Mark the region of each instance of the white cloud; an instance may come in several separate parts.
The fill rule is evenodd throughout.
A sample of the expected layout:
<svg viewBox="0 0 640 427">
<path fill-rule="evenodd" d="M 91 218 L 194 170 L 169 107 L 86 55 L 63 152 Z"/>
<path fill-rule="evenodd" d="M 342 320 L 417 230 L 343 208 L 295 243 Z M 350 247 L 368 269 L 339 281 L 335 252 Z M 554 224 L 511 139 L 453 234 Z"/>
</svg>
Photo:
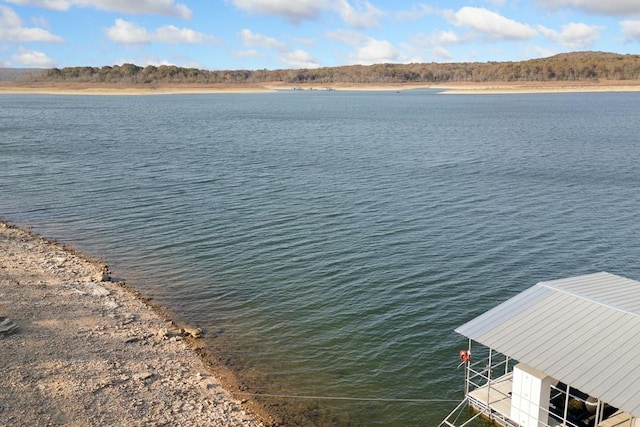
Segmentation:
<svg viewBox="0 0 640 427">
<path fill-rule="evenodd" d="M 320 66 L 316 59 L 314 58 L 308 53 L 302 50 L 295 50 L 293 51 L 284 52 L 279 55 L 280 61 L 284 63 L 288 66 L 292 68 L 317 68 Z"/>
<path fill-rule="evenodd" d="M 587 47 L 598 41 L 602 27 L 596 26 L 592 26 L 582 23 L 568 23 L 570 24 L 563 25 L 560 33 L 542 26 L 538 27 L 539 31 L 548 38 L 552 40 L 560 43 L 564 46 L 571 48 L 577 48 L 579 49 Z"/>
<path fill-rule="evenodd" d="M 349 62 L 354 64 L 365 65 L 380 63 L 396 63 L 408 59 L 403 55 L 387 40 L 381 40 L 370 37 L 358 32 L 346 30 L 337 30 L 335 31 L 326 33 L 327 38 L 338 41 L 353 47 L 355 51 L 349 57 Z"/>
<path fill-rule="evenodd" d="M 531 45 L 530 50 L 535 54 L 531 56 L 542 57 L 549 57 L 557 54 L 558 52 L 554 50 L 549 49 L 545 47 L 537 46 L 532 46 Z"/>
<path fill-rule="evenodd" d="M 452 60 L 452 56 L 449 51 L 448 51 L 444 48 L 440 46 L 439 46 L 434 49 L 434 53 L 437 58 L 441 60 L 448 61 Z"/>
<path fill-rule="evenodd" d="M 135 24 L 121 19 L 117 19 L 114 26 L 106 29 L 105 32 L 108 38 L 117 43 L 130 44 L 147 43 L 151 42 L 151 34 L 148 33 L 146 29 Z"/>
<path fill-rule="evenodd" d="M 446 31 L 440 30 L 436 31 L 430 35 L 418 35 L 413 37 L 413 42 L 419 45 L 424 46 L 436 46 L 456 44 L 463 43 L 471 40 L 474 37 L 471 35 L 460 35 L 452 31 Z"/>
<path fill-rule="evenodd" d="M 354 7 L 348 0 L 231 0 L 234 6 L 250 13 L 262 14 L 279 16 L 292 24 L 297 25 L 304 21 L 311 21 L 318 20 L 323 13 L 328 12 L 338 13 L 347 25 L 358 28 L 378 26 L 383 13 L 365 0 L 356 0 L 358 7 Z"/>
<path fill-rule="evenodd" d="M 33 6 L 40 7 L 48 9 L 61 11 L 68 10 L 71 6 L 73 2 L 66 0 L 4 0 L 7 2 L 23 6 Z"/>
<path fill-rule="evenodd" d="M 367 65 L 379 63 L 391 63 L 398 62 L 400 57 L 399 53 L 389 41 L 385 40 L 380 40 L 369 38 L 364 44 L 358 47 L 355 53 L 351 57 L 352 62 L 356 64 Z"/>
<path fill-rule="evenodd" d="M 489 40 L 522 40 L 535 37 L 538 33 L 531 26 L 509 19 L 497 13 L 484 8 L 470 7 L 464 7 L 456 12 L 448 11 L 444 13 L 445 18 L 454 25 L 464 27 L 468 27 L 475 31 L 484 34 Z"/>
<path fill-rule="evenodd" d="M 424 56 L 426 53 L 430 53 L 430 57 L 442 61 L 450 61 L 452 57 L 451 53 L 445 47 L 445 46 L 465 43 L 474 39 L 474 35 L 470 33 L 464 35 L 460 35 L 452 31 L 448 31 L 438 30 L 429 35 L 421 34 L 416 35 L 411 38 L 410 43 L 405 49 L 409 51 L 419 53 L 420 56 Z M 424 62 L 424 60 L 419 60 L 418 62 Z"/>
<path fill-rule="evenodd" d="M 73 0 L 4 0 L 15 4 L 22 5 L 35 6 L 59 11 L 67 10 L 73 6 L 82 7 L 90 7 L 101 10 L 113 12 L 119 12 L 131 14 L 154 14 L 171 16 L 186 19 L 190 19 L 192 15 L 191 10 L 184 4 L 174 2 L 174 0 Z"/>
<path fill-rule="evenodd" d="M 298 49 L 296 50 L 292 49 L 284 43 L 277 40 L 277 39 L 253 32 L 247 29 L 242 29 L 238 35 L 242 41 L 243 45 L 248 48 L 252 48 L 272 50 L 278 52 L 277 59 L 288 67 L 293 68 L 317 68 L 320 66 L 318 62 L 312 55 L 305 51 Z M 231 53 L 236 57 L 264 57 L 267 56 L 254 49 L 247 49 L 249 50 Z"/>
<path fill-rule="evenodd" d="M 247 47 L 258 47 L 270 49 L 281 50 L 287 50 L 287 46 L 283 43 L 273 38 L 262 35 L 251 31 L 247 29 L 240 30 L 239 36 L 242 41 L 243 45 Z"/>
<path fill-rule="evenodd" d="M 234 6 L 252 13 L 272 15 L 279 16 L 288 21 L 296 25 L 306 20 L 315 20 L 327 6 L 328 1 L 318 0 L 320 1 L 312 0 L 231 0 Z"/>
<path fill-rule="evenodd" d="M 54 61 L 45 54 L 41 52 L 29 50 L 24 48 L 20 48 L 19 53 L 12 56 L 12 60 L 22 66 L 26 67 L 49 68 L 54 67 L 55 65 Z"/>
<path fill-rule="evenodd" d="M 192 15 L 191 10 L 184 4 L 178 3 L 174 3 L 174 0 L 138 0 L 134 1 L 128 0 L 72 0 L 74 4 L 79 6 L 92 7 L 107 11 L 120 12 L 132 14 L 154 14 L 171 16 L 186 19 L 190 19 Z"/>
<path fill-rule="evenodd" d="M 356 28 L 362 28 L 375 27 L 379 26 L 379 20 L 384 16 L 383 12 L 376 8 L 367 1 L 362 2 L 358 11 L 346 0 L 338 1 L 337 10 L 344 21 L 350 26 Z"/>
<path fill-rule="evenodd" d="M 160 60 L 150 59 L 143 63 L 143 65 L 163 66 L 161 65 L 170 66 L 177 65 L 173 62 L 168 60 Z M 122 65 L 126 63 L 136 63 L 132 61 L 123 61 L 118 65 Z"/>
<path fill-rule="evenodd" d="M 490 4 L 495 7 L 499 7 L 504 6 L 505 2 L 505 0 L 485 0 L 485 2 Z"/>
<path fill-rule="evenodd" d="M 578 9 L 591 14 L 600 14 L 620 16 L 636 15 L 640 15 L 640 2 L 637 0 L 535 0 L 538 4 L 552 9 L 569 8 Z"/>
<path fill-rule="evenodd" d="M 0 5 L 0 40 L 6 40 L 24 42 L 60 42 L 65 40 L 63 38 L 52 34 L 45 29 L 33 27 L 22 27 L 23 21 L 15 11 L 9 7 Z"/>
<path fill-rule="evenodd" d="M 216 37 L 197 32 L 186 28 L 178 28 L 172 25 L 161 27 L 153 32 L 149 32 L 146 28 L 139 26 L 134 23 L 120 19 L 116 19 L 115 25 L 105 30 L 105 34 L 113 41 L 117 43 L 128 44 L 141 44 L 155 42 L 175 44 L 185 44 L 214 43 L 218 41 Z"/>
<path fill-rule="evenodd" d="M 628 20 L 624 20 L 619 23 L 621 29 L 624 36 L 624 42 L 640 42 L 640 21 Z"/>
<path fill-rule="evenodd" d="M 197 44 L 211 42 L 217 42 L 217 38 L 186 28 L 179 28 L 172 25 L 157 28 L 155 35 L 155 41 L 167 43 L 180 44 Z"/>
</svg>

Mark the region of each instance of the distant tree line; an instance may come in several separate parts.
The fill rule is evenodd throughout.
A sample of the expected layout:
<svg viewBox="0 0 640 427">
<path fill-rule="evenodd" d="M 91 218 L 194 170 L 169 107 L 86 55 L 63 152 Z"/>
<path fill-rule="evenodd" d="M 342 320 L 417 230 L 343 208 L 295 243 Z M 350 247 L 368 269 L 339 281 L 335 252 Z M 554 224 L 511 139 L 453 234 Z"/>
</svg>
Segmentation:
<svg viewBox="0 0 640 427">
<path fill-rule="evenodd" d="M 141 84 L 145 85 L 160 84 L 200 84 L 285 82 L 293 85 L 306 83 L 319 84 L 342 83 L 416 83 L 475 82 L 498 81 L 503 82 L 526 81 L 570 81 L 603 79 L 612 80 L 640 80 L 640 55 L 625 55 L 601 52 L 575 52 L 539 59 L 516 62 L 461 63 L 431 63 L 356 65 L 313 69 L 253 70 L 206 70 L 164 65 L 143 67 L 131 64 L 97 67 L 72 67 L 48 69 L 37 75 L 31 74 L 31 81 L 70 81 L 75 82 Z"/>
<path fill-rule="evenodd" d="M 32 68 L 4 68 L 0 67 L 0 82 L 20 82 L 25 80 L 25 77 L 41 73 L 42 69 Z"/>
</svg>

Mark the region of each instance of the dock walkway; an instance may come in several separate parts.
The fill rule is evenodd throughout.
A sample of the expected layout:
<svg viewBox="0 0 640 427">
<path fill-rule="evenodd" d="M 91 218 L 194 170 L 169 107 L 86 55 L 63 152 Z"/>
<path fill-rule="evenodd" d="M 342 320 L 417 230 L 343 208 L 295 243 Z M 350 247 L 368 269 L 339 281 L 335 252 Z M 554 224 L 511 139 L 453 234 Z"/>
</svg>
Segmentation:
<svg viewBox="0 0 640 427">
<path fill-rule="evenodd" d="M 470 406 L 475 410 L 483 414 L 486 418 L 490 418 L 499 425 L 506 427 L 518 427 L 518 425 L 511 420 L 511 395 L 513 380 L 513 375 L 510 373 L 470 392 L 468 396 Z M 622 411 L 618 411 L 608 418 L 599 423 L 597 427 L 632 427 L 632 418 L 629 414 Z M 546 427 L 554 427 L 563 425 L 560 421 L 551 419 Z"/>
</svg>

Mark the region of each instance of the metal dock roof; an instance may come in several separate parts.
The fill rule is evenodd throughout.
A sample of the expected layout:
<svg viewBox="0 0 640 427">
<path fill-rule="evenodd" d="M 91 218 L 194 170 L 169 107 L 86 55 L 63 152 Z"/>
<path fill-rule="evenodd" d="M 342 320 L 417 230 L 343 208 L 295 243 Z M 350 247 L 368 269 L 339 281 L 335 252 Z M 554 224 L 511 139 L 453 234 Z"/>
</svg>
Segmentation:
<svg viewBox="0 0 640 427">
<path fill-rule="evenodd" d="M 456 329 L 460 334 L 541 371 L 554 378 L 593 396 L 636 417 L 640 417 L 640 282 L 605 272 L 557 280 L 541 282 L 526 290 Z"/>
</svg>

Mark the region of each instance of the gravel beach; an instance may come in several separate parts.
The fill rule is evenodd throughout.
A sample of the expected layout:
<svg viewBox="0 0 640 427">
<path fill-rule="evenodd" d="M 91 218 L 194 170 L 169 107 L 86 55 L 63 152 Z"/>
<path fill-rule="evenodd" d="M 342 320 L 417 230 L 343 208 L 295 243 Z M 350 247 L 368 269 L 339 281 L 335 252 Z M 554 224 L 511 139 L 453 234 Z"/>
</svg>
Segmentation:
<svg viewBox="0 0 640 427">
<path fill-rule="evenodd" d="M 200 330 L 176 326 L 123 284 L 110 282 L 106 266 L 60 244 L 0 221 L 0 379 L 0 426 L 242 426 L 249 427 L 269 425 L 268 419 L 256 415 L 245 402 L 234 398 L 194 349 Z"/>
</svg>

